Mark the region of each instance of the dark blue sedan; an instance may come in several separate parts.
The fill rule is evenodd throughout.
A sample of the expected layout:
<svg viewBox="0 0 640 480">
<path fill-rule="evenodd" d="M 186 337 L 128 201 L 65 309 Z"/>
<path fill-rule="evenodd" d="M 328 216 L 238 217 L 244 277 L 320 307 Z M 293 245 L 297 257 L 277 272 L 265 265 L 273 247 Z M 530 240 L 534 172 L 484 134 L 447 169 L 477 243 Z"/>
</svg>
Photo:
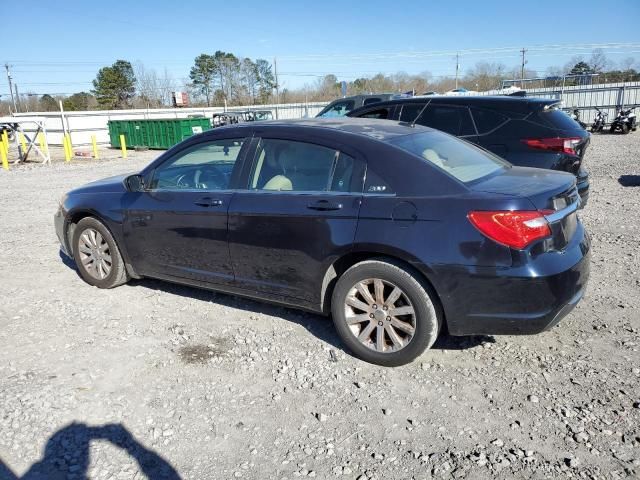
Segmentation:
<svg viewBox="0 0 640 480">
<path fill-rule="evenodd" d="M 151 277 L 268 301 L 331 315 L 340 337 L 356 356 L 371 362 L 394 367 L 411 361 L 432 345 L 444 327 L 453 335 L 488 334 L 533 334 L 552 327 L 576 305 L 584 293 L 589 271 L 589 240 L 576 213 L 580 203 L 573 174 L 513 166 L 488 152 L 452 136 L 428 128 L 387 121 L 349 118 L 246 124 L 220 128 L 190 138 L 165 153 L 138 174 L 101 180 L 67 193 L 55 217 L 56 231 L 65 253 L 74 258 L 83 279 L 100 288 L 116 287 L 131 278 Z"/>
</svg>

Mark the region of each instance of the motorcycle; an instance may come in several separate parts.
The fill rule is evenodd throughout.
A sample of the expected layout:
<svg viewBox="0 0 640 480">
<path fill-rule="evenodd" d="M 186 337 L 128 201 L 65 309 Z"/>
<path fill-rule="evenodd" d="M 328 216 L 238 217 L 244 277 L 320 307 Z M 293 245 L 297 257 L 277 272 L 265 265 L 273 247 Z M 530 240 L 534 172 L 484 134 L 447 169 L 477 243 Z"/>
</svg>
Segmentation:
<svg viewBox="0 0 640 480">
<path fill-rule="evenodd" d="M 632 111 L 636 108 L 635 107 L 625 110 L 621 109 L 616 117 L 613 121 L 610 127 L 610 133 L 614 133 L 618 130 L 625 134 L 626 134 L 637 129 L 636 119 L 636 115 Z"/>
<path fill-rule="evenodd" d="M 568 115 L 575 121 L 584 129 L 586 129 L 587 125 L 587 124 L 581 121 L 580 118 L 580 112 L 577 108 L 572 111 L 573 112 Z"/>
<path fill-rule="evenodd" d="M 600 111 L 596 106 L 595 108 L 597 112 L 593 123 L 591 126 L 591 133 L 601 133 L 604 129 L 606 123 L 606 119 L 608 115 L 608 113 Z"/>
</svg>

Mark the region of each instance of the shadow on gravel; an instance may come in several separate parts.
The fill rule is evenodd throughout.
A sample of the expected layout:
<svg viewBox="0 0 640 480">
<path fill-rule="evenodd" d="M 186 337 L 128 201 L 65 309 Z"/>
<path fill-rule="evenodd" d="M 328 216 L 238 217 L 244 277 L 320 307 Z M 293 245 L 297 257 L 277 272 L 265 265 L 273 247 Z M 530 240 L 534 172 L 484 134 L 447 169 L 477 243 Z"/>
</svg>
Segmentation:
<svg viewBox="0 0 640 480">
<path fill-rule="evenodd" d="M 623 175 L 619 177 L 618 182 L 624 187 L 636 187 L 640 186 L 640 175 Z"/>
<path fill-rule="evenodd" d="M 452 336 L 446 333 L 442 333 L 431 348 L 433 349 L 452 350 L 464 350 L 480 346 L 489 343 L 495 343 L 496 341 L 494 337 L 485 335 L 465 336 Z"/>
<path fill-rule="evenodd" d="M 336 348 L 344 350 L 343 346 L 333 327 L 332 322 L 326 317 L 319 315 L 272 304 L 257 301 L 228 294 L 151 279 L 146 278 L 141 280 L 131 280 L 128 285 L 134 287 L 138 285 L 148 288 L 205 302 L 210 302 L 227 307 L 244 310 L 246 312 L 278 317 L 290 322 L 298 324 L 304 327 L 313 335 Z"/>
<path fill-rule="evenodd" d="M 350 353 L 343 345 L 334 329 L 333 324 L 328 318 L 320 315 L 222 293 L 153 279 L 144 278 L 140 280 L 131 279 L 127 285 L 131 287 L 139 286 L 205 302 L 212 302 L 224 306 L 244 310 L 251 313 L 255 313 L 278 317 L 290 322 L 301 325 L 317 338 L 350 355 Z M 494 338 L 489 336 L 477 336 L 457 337 L 442 333 L 438 338 L 432 348 L 446 350 L 462 350 L 479 346 L 486 343 L 495 343 Z M 73 260 L 60 251 L 60 257 L 65 265 L 79 274 Z M 185 352 L 189 356 L 197 359 L 198 355 Z"/>
<path fill-rule="evenodd" d="M 89 462 L 89 447 L 92 440 L 104 440 L 125 451 L 137 462 L 139 469 L 148 479 L 153 480 L 159 479 L 180 480 L 178 473 L 164 458 L 140 444 L 122 424 L 109 424 L 98 427 L 92 427 L 79 423 L 72 423 L 56 432 L 47 442 L 42 460 L 35 462 L 21 478 L 16 475 L 0 460 L 0 480 L 52 480 L 72 478 L 79 480 L 86 479 Z"/>
</svg>

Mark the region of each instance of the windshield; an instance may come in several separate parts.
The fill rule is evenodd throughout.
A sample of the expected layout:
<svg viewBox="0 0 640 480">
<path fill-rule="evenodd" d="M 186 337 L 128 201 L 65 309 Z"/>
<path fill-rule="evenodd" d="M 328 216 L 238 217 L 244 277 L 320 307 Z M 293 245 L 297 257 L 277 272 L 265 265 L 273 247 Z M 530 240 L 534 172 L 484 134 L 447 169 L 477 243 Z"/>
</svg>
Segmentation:
<svg viewBox="0 0 640 480">
<path fill-rule="evenodd" d="M 425 160 L 462 182 L 469 183 L 510 166 L 509 163 L 492 154 L 454 137 L 435 131 L 431 131 L 396 137 L 388 142 Z"/>
</svg>

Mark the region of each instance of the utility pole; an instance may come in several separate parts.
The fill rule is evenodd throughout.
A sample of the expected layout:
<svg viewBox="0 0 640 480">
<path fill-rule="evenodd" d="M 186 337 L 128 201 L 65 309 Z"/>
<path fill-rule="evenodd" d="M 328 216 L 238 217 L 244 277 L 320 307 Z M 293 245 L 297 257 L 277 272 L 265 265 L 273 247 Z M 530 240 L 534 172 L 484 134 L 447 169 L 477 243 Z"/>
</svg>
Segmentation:
<svg viewBox="0 0 640 480">
<path fill-rule="evenodd" d="M 527 62 L 525 59 L 525 54 L 527 50 L 523 47 L 521 51 L 522 58 L 521 67 L 521 88 L 524 89 L 524 82 L 525 66 Z"/>
<path fill-rule="evenodd" d="M 458 86 L 458 82 L 459 66 L 459 55 L 460 54 L 456 53 L 456 61 L 455 80 L 455 87 L 457 90 Z"/>
<path fill-rule="evenodd" d="M 18 85 L 16 84 L 14 84 L 15 94 L 16 100 L 14 105 L 14 109 L 16 105 L 18 108 L 15 110 L 17 114 L 19 110 L 22 110 L 22 106 L 20 101 L 20 97 L 18 91 Z"/>
<path fill-rule="evenodd" d="M 6 62 L 5 67 L 7 75 L 8 83 L 12 101 L 14 112 L 17 112 L 15 99 L 14 97 L 12 83 L 12 78 L 10 73 L 9 66 Z"/>
<path fill-rule="evenodd" d="M 276 90 L 276 105 L 280 105 L 279 104 L 279 81 L 277 67 L 277 59 L 278 58 L 274 57 L 274 71 L 276 86 L 275 84 Z M 276 106 L 276 120 L 279 119 L 278 111 L 278 107 Z"/>
</svg>

